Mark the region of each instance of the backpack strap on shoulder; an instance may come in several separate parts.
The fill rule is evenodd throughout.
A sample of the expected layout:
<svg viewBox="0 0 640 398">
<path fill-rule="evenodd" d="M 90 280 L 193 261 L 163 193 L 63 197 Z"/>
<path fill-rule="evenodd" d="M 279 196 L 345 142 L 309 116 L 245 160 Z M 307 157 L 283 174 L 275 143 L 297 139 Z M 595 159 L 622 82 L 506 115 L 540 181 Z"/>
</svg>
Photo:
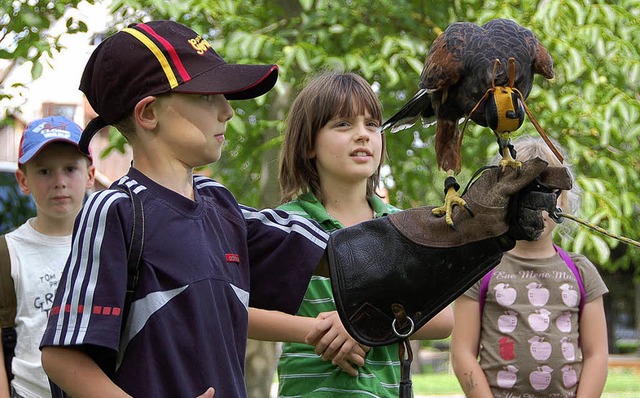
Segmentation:
<svg viewBox="0 0 640 398">
<path fill-rule="evenodd" d="M 133 212 L 133 222 L 132 226 L 130 244 L 127 257 L 128 260 L 127 269 L 128 274 L 127 279 L 127 290 L 122 315 L 122 329 L 124 329 L 127 319 L 135 290 L 137 286 L 139 278 L 139 267 L 142 255 L 144 244 L 144 209 L 140 198 L 132 191 L 130 186 L 125 183 L 119 183 L 116 187 L 127 194 L 131 200 Z"/>
<path fill-rule="evenodd" d="M 586 298 L 586 292 L 584 284 L 581 277 L 580 273 L 575 264 L 568 254 L 556 244 L 554 244 L 554 247 L 560 256 L 568 267 L 573 273 L 576 279 L 580 292 L 580 296 L 579 313 L 581 314 L 585 304 Z"/>
<path fill-rule="evenodd" d="M 11 275 L 11 262 L 5 234 L 2 235 L 0 235 L 0 328 L 13 327 L 15 324 L 17 302 L 14 282 Z"/>
<path fill-rule="evenodd" d="M 4 356 L 3 360 L 8 381 L 13 380 L 12 368 L 11 368 L 17 337 L 15 329 L 15 321 L 17 309 L 17 300 L 13 278 L 11 276 L 11 262 L 5 234 L 0 235 L 0 327 L 2 328 L 0 333 Z"/>
<path fill-rule="evenodd" d="M 495 268 L 493 268 L 488 272 L 487 272 L 483 278 L 482 277 L 480 288 L 478 301 L 479 305 L 480 315 L 482 316 L 485 301 L 488 290 L 489 283 Z"/>
</svg>

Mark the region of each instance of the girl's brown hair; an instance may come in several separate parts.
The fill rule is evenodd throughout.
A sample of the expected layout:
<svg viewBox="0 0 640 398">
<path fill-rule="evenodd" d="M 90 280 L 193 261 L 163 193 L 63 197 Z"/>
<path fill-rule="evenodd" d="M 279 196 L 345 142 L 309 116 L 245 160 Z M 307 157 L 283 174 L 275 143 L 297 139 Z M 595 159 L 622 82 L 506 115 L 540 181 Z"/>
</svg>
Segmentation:
<svg viewBox="0 0 640 398">
<path fill-rule="evenodd" d="M 297 96 L 293 103 L 287 118 L 280 160 L 280 184 L 282 201 L 287 202 L 302 194 L 310 191 L 323 203 L 323 197 L 315 162 L 309 155 L 314 150 L 317 132 L 331 120 L 337 117 L 351 117 L 363 114 L 368 111 L 372 117 L 382 123 L 382 106 L 374 91 L 365 79 L 354 73 L 325 72 L 312 79 Z M 385 152 L 385 140 L 383 135 L 382 140 L 382 158 L 374 174 L 368 178 L 366 194 L 368 198 L 375 193 Z"/>
</svg>

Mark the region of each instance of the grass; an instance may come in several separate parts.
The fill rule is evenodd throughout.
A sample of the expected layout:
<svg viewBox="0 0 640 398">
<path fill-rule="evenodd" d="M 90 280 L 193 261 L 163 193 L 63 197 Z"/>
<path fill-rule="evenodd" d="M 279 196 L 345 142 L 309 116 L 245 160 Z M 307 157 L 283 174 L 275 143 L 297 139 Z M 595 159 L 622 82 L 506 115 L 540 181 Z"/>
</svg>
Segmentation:
<svg viewBox="0 0 640 398">
<path fill-rule="evenodd" d="M 455 395 L 464 396 L 455 376 L 451 373 L 423 373 L 421 374 L 413 374 L 412 379 L 415 395 Z M 617 369 L 610 369 L 604 391 L 602 397 L 607 398 L 621 397 L 622 398 L 640 398 L 640 375 L 634 374 L 632 370 L 616 368 Z"/>
</svg>

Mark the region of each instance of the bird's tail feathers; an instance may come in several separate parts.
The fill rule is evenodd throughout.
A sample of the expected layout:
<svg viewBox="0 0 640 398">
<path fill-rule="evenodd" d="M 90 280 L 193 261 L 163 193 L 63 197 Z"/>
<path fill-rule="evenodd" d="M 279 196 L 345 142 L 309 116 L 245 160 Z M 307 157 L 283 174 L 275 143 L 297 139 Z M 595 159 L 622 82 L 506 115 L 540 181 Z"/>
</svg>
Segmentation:
<svg viewBox="0 0 640 398">
<path fill-rule="evenodd" d="M 434 118 L 434 113 L 431 104 L 431 97 L 427 89 L 421 89 L 397 112 L 384 123 L 381 128 L 383 131 L 390 128 L 392 133 L 395 133 L 413 126 L 422 116 L 423 122 L 423 126 L 432 125 Z"/>
</svg>

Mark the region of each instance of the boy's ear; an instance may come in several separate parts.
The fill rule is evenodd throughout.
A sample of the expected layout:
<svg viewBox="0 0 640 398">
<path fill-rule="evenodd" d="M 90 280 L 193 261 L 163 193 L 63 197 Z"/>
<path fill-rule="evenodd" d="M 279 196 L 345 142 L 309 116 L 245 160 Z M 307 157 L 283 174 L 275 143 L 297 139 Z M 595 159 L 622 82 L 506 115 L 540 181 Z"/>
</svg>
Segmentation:
<svg viewBox="0 0 640 398">
<path fill-rule="evenodd" d="M 15 176 L 21 191 L 24 195 L 30 195 L 31 193 L 29 186 L 28 186 L 26 174 L 19 168 L 15 171 Z"/>
<path fill-rule="evenodd" d="M 94 165 L 92 163 L 88 168 L 88 179 L 86 185 L 86 189 L 89 189 L 93 187 L 95 182 L 95 172 L 96 170 Z"/>
<path fill-rule="evenodd" d="M 149 96 L 140 100 L 135 106 L 133 116 L 136 123 L 145 129 L 149 130 L 153 129 L 157 126 L 158 120 L 158 104 L 157 97 L 153 96 Z"/>
</svg>

